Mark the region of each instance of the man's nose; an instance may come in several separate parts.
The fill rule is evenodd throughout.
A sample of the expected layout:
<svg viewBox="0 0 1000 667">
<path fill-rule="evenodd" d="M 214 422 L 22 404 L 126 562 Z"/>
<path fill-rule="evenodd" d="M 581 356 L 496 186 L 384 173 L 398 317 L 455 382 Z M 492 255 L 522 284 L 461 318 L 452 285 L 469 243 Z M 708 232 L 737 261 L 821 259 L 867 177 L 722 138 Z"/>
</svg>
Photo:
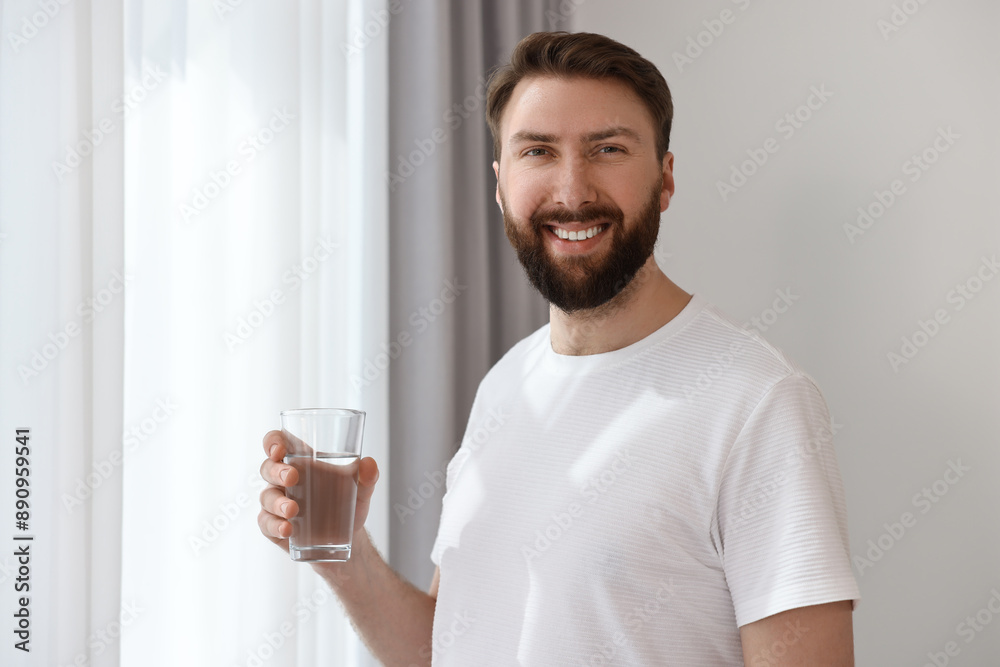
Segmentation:
<svg viewBox="0 0 1000 667">
<path fill-rule="evenodd" d="M 577 210 L 586 205 L 595 203 L 597 195 L 591 166 L 585 158 L 577 156 L 565 157 L 557 169 L 557 174 L 553 189 L 553 202 L 562 206 L 569 210 Z"/>
</svg>

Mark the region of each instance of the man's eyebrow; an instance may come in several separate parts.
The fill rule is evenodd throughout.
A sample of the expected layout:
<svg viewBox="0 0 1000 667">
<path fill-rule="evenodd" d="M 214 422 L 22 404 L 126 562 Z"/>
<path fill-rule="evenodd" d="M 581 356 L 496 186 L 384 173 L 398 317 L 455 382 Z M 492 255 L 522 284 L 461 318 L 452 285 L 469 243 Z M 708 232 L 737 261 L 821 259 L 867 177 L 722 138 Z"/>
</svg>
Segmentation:
<svg viewBox="0 0 1000 667">
<path fill-rule="evenodd" d="M 637 132 L 625 126 L 617 126 L 590 133 L 584 137 L 585 142 L 590 143 L 602 141 L 610 138 L 619 136 L 628 138 L 638 143 L 642 143 L 641 138 Z M 545 143 L 556 143 L 558 139 L 557 135 L 528 130 L 522 130 L 513 134 L 510 139 L 510 143 L 532 142 Z"/>
<path fill-rule="evenodd" d="M 637 132 L 625 126 L 618 126 L 592 133 L 586 136 L 587 142 L 591 143 L 605 140 L 613 137 L 622 136 L 626 137 L 638 143 L 642 143 L 641 138 Z"/>
<path fill-rule="evenodd" d="M 555 143 L 557 139 L 555 135 L 527 130 L 522 130 L 513 134 L 510 139 L 510 143 L 528 142 L 551 143 Z"/>
</svg>

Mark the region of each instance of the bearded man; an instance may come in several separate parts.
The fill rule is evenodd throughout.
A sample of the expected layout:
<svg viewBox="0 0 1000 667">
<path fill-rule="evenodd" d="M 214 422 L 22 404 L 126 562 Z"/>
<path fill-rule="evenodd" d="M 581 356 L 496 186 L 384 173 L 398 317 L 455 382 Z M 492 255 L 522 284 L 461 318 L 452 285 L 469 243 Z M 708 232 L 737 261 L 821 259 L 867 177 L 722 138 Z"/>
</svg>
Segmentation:
<svg viewBox="0 0 1000 667">
<path fill-rule="evenodd" d="M 365 641 L 386 665 L 853 665 L 852 610 L 860 598 L 849 560 L 845 502 L 826 404 L 814 381 L 785 355 L 702 299 L 679 288 L 658 267 L 653 254 L 660 222 L 674 192 L 670 90 L 657 68 L 630 48 L 599 34 L 536 33 L 522 40 L 489 84 L 486 116 L 493 134 L 497 196 L 507 234 L 531 283 L 550 303 L 550 323 L 510 349 L 479 385 L 463 445 L 449 464 L 439 532 L 431 556 L 438 569 L 427 594 L 402 580 L 383 562 L 362 528 L 377 475 L 375 461 L 366 458 L 361 465 L 354 551 L 348 563 L 315 566 L 337 593 Z M 261 495 L 260 526 L 265 535 L 286 549 L 296 506 L 283 495 L 297 475 L 281 462 L 286 447 L 279 431 L 267 434 L 262 475 L 273 485 Z M 483 425 L 498 415 L 504 423 L 482 439 Z"/>
</svg>

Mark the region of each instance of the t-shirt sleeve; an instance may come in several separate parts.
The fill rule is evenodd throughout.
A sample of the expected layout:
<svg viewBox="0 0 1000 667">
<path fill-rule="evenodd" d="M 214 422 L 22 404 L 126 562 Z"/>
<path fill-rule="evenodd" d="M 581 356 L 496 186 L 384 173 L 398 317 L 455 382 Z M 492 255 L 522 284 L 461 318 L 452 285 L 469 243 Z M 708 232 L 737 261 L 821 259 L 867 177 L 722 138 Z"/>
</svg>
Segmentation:
<svg viewBox="0 0 1000 667">
<path fill-rule="evenodd" d="M 463 445 L 448 463 L 446 471 L 446 488 L 445 495 L 442 501 L 443 509 L 445 504 L 452 500 L 449 496 L 449 492 L 453 489 L 458 473 L 469 454 L 468 449 Z M 445 543 L 447 539 L 447 535 L 442 532 L 442 527 L 439 525 L 438 533 L 435 539 L 430 556 L 432 562 L 439 567 L 441 564 L 441 558 Z"/>
<path fill-rule="evenodd" d="M 435 566 L 440 567 L 442 552 L 449 539 L 447 528 L 443 521 L 448 503 L 454 502 L 453 493 L 456 481 L 463 466 L 478 443 L 477 432 L 486 429 L 482 422 L 489 420 L 490 415 L 484 416 L 483 412 L 482 387 L 480 386 L 474 399 L 466 429 L 459 450 L 453 455 L 446 468 L 445 493 L 442 502 L 442 521 L 439 521 L 439 529 L 433 545 L 430 557 Z"/>
<path fill-rule="evenodd" d="M 844 492 L 833 445 L 834 430 L 824 399 L 813 381 L 803 374 L 792 374 L 776 383 L 757 404 L 735 441 L 722 473 L 717 510 L 718 527 L 723 566 L 733 602 L 738 627 L 792 608 L 850 599 L 855 608 L 861 597 L 851 568 Z"/>
</svg>

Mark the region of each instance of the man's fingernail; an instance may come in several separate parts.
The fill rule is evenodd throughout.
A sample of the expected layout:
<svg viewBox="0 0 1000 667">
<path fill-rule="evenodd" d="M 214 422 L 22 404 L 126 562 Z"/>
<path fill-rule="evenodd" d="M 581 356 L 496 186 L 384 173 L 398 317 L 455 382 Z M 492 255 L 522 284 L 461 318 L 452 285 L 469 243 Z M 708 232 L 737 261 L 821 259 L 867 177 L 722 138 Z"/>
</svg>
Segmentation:
<svg viewBox="0 0 1000 667">
<path fill-rule="evenodd" d="M 277 444 L 273 444 L 269 451 L 269 457 L 273 456 L 278 446 Z"/>
<path fill-rule="evenodd" d="M 282 482 L 288 481 L 287 480 L 287 478 L 289 473 L 289 469 L 285 468 L 287 469 L 280 471 L 279 476 Z"/>
<path fill-rule="evenodd" d="M 280 511 L 282 515 L 286 515 L 287 513 L 287 509 L 290 503 L 288 502 L 284 502 L 286 503 L 282 503 L 280 507 Z"/>
</svg>

